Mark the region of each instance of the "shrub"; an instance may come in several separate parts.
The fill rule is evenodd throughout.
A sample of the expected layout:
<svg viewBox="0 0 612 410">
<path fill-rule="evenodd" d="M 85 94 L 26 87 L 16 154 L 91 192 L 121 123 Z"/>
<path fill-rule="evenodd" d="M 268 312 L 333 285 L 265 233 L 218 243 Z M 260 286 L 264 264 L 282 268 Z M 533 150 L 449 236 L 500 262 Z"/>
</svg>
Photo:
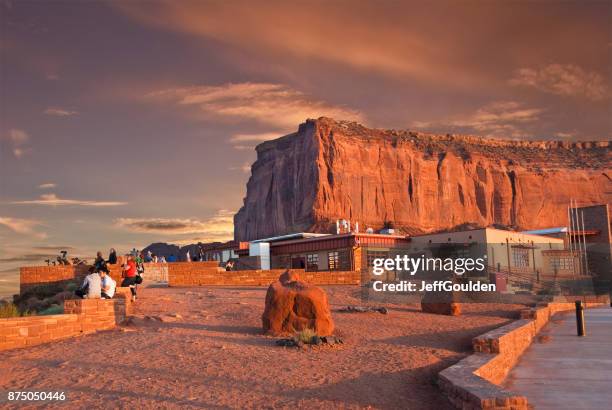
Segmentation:
<svg viewBox="0 0 612 410">
<path fill-rule="evenodd" d="M 313 338 L 317 336 L 316 332 L 313 329 L 307 328 L 299 332 L 297 332 L 294 338 L 298 343 L 300 341 L 306 344 L 310 344 L 312 342 Z"/>
<path fill-rule="evenodd" d="M 29 313 L 27 311 L 22 313 L 15 304 L 11 303 L 3 303 L 5 304 L 0 304 L 0 318 L 8 318 L 24 316 L 29 316 Z"/>
<path fill-rule="evenodd" d="M 50 315 L 63 314 L 64 310 L 63 306 L 57 305 L 58 304 L 54 304 L 49 307 L 39 312 L 38 311 L 38 315 Z"/>
</svg>

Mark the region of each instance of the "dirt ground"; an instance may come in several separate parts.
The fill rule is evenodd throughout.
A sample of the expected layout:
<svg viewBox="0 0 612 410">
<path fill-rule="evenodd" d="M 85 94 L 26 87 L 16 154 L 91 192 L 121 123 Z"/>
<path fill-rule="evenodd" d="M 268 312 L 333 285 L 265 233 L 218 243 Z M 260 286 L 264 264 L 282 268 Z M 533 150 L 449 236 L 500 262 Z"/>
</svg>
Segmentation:
<svg viewBox="0 0 612 410">
<path fill-rule="evenodd" d="M 450 403 L 442 396 L 435 383 L 437 373 L 469 354 L 472 337 L 507 323 L 517 317 L 518 305 L 464 304 L 462 317 L 452 317 L 421 313 L 418 305 L 385 305 L 390 313 L 344 313 L 336 311 L 347 305 L 361 305 L 358 288 L 346 286 L 326 286 L 338 335 L 345 341 L 343 346 L 301 349 L 275 346 L 275 339 L 261 334 L 261 318 L 266 288 L 220 287 L 182 289 L 174 288 L 142 288 L 133 324 L 117 329 L 34 347 L 0 353 L 0 404 L 8 391 L 65 391 L 68 399 L 61 406 L 75 408 L 196 408 L 219 409 L 264 408 L 310 408 L 451 409 Z"/>
</svg>

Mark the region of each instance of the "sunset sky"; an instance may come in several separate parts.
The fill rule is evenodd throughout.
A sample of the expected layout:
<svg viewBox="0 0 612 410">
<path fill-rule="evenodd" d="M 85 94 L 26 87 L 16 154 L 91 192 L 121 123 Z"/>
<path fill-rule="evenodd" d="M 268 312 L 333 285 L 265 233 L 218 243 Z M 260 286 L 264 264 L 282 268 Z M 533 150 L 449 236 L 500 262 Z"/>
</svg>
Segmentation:
<svg viewBox="0 0 612 410">
<path fill-rule="evenodd" d="M 612 115 L 610 102 L 612 2 L 606 1 L 543 1 L 531 2 L 453 1 L 415 2 L 303 1 L 299 2 L 170 1 L 3 1 L 0 8 L 0 278 L 20 265 L 37 264 L 61 248 L 80 256 L 115 247 L 121 252 L 157 241 L 180 243 L 231 239 L 233 214 L 241 205 L 256 143 L 294 131 L 305 118 L 322 116 L 356 120 L 373 127 L 461 133 L 522 139 L 610 139 Z"/>
</svg>

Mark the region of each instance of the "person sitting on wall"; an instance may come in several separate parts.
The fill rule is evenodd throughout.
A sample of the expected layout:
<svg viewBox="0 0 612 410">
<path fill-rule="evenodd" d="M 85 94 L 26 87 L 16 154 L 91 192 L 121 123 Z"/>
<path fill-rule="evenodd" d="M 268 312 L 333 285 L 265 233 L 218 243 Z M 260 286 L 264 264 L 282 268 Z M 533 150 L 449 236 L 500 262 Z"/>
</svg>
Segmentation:
<svg viewBox="0 0 612 410">
<path fill-rule="evenodd" d="M 97 254 L 96 258 L 94 262 L 94 268 L 96 272 L 98 272 L 102 269 L 106 267 L 106 262 L 103 257 L 101 251 L 98 251 Z"/>
<path fill-rule="evenodd" d="M 81 298 L 94 299 L 101 299 L 101 279 L 99 274 L 93 266 L 89 270 L 89 274 L 85 277 L 84 281 L 81 287 L 75 291 L 76 296 Z"/>
<path fill-rule="evenodd" d="M 114 296 L 116 288 L 116 283 L 113 278 L 109 274 L 108 268 L 104 267 L 104 269 L 100 270 L 101 286 L 101 298 L 106 299 L 112 299 Z"/>
<path fill-rule="evenodd" d="M 117 257 L 116 250 L 113 248 L 111 248 L 109 253 L 108 264 L 117 264 Z"/>
<path fill-rule="evenodd" d="M 225 270 L 228 271 L 229 271 L 233 270 L 234 266 L 234 262 L 233 260 L 229 260 L 226 264 L 225 266 Z"/>
<path fill-rule="evenodd" d="M 172 254 L 166 259 L 168 263 L 172 262 L 176 262 L 177 260 L 176 256 L 173 254 Z"/>
</svg>

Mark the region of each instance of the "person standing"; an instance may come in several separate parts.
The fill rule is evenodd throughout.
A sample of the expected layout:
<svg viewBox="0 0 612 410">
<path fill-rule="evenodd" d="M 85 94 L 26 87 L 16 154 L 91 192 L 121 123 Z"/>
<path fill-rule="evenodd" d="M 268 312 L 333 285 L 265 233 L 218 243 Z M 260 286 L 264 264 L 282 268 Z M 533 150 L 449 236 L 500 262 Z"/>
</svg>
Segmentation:
<svg viewBox="0 0 612 410">
<path fill-rule="evenodd" d="M 126 255 L 127 261 L 123 266 L 122 276 L 123 280 L 120 287 L 129 287 L 132 295 L 132 301 L 136 301 L 137 296 L 136 287 L 136 282 L 137 268 L 136 263 L 132 255 Z"/>
</svg>

